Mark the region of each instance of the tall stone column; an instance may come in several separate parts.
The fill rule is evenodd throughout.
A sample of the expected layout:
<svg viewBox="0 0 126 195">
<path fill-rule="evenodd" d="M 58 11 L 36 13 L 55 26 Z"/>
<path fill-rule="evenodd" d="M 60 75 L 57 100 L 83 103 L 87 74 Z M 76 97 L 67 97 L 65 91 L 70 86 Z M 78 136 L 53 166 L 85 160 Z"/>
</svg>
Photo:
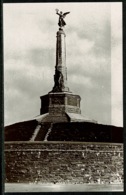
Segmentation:
<svg viewBox="0 0 126 195">
<path fill-rule="evenodd" d="M 56 64 L 55 69 L 54 82 L 54 86 L 52 92 L 65 92 L 63 91 L 69 92 L 69 88 L 67 86 L 67 75 L 66 58 L 66 49 L 65 38 L 66 36 L 62 28 L 61 27 L 57 33 L 56 48 Z"/>
</svg>

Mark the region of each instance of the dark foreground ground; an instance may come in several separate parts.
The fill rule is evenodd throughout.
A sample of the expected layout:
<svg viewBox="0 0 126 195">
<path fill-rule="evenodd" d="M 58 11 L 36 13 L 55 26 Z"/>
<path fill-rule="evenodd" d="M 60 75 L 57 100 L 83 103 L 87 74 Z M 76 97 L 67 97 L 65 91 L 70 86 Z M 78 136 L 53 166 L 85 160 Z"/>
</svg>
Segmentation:
<svg viewBox="0 0 126 195">
<path fill-rule="evenodd" d="M 39 183 L 35 184 L 31 183 L 31 184 L 15 183 L 11 184 L 12 183 L 6 183 L 5 186 L 5 192 L 84 192 L 88 191 L 89 192 L 94 192 L 107 191 L 105 192 L 114 191 L 123 191 L 123 185 L 119 184 L 111 184 L 107 185 L 99 184 L 45 184 Z"/>
</svg>

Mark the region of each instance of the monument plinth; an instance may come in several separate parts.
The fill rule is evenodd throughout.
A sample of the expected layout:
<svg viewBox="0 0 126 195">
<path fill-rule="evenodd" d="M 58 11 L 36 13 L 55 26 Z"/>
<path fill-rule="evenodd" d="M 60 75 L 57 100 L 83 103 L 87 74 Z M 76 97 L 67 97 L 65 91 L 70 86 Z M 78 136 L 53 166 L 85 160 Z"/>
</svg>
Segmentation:
<svg viewBox="0 0 126 195">
<path fill-rule="evenodd" d="M 42 116 L 42 122 L 71 122 L 77 120 L 77 119 L 82 121 L 83 119 L 83 117 L 81 115 L 80 105 L 80 101 L 81 99 L 79 95 L 75 95 L 71 93 L 64 92 L 60 92 L 54 93 L 53 92 L 41 97 L 41 108 L 40 113 Z M 71 116 L 72 113 L 72 118 Z"/>
</svg>

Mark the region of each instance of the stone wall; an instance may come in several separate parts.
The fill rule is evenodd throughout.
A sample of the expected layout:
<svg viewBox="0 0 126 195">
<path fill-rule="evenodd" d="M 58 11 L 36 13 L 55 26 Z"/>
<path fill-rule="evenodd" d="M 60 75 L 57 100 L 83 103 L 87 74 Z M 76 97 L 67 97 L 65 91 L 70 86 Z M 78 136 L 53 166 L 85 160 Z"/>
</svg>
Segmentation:
<svg viewBox="0 0 126 195">
<path fill-rule="evenodd" d="M 5 156 L 6 178 L 6 182 L 50 182 L 71 183 L 122 183 L 123 179 L 123 144 L 111 143 L 105 143 L 69 142 L 5 142 Z"/>
</svg>

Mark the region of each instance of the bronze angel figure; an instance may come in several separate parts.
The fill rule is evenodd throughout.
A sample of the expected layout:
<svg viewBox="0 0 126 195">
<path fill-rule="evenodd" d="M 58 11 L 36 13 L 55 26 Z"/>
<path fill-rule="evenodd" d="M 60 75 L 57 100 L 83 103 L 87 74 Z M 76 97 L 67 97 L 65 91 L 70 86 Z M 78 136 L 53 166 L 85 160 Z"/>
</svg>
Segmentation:
<svg viewBox="0 0 126 195">
<path fill-rule="evenodd" d="M 62 27 L 66 25 L 66 22 L 64 20 L 65 16 L 71 12 L 67 12 L 63 13 L 62 11 L 58 12 L 60 10 L 56 9 L 56 14 L 59 15 L 59 20 L 58 24 L 61 28 Z"/>
</svg>

